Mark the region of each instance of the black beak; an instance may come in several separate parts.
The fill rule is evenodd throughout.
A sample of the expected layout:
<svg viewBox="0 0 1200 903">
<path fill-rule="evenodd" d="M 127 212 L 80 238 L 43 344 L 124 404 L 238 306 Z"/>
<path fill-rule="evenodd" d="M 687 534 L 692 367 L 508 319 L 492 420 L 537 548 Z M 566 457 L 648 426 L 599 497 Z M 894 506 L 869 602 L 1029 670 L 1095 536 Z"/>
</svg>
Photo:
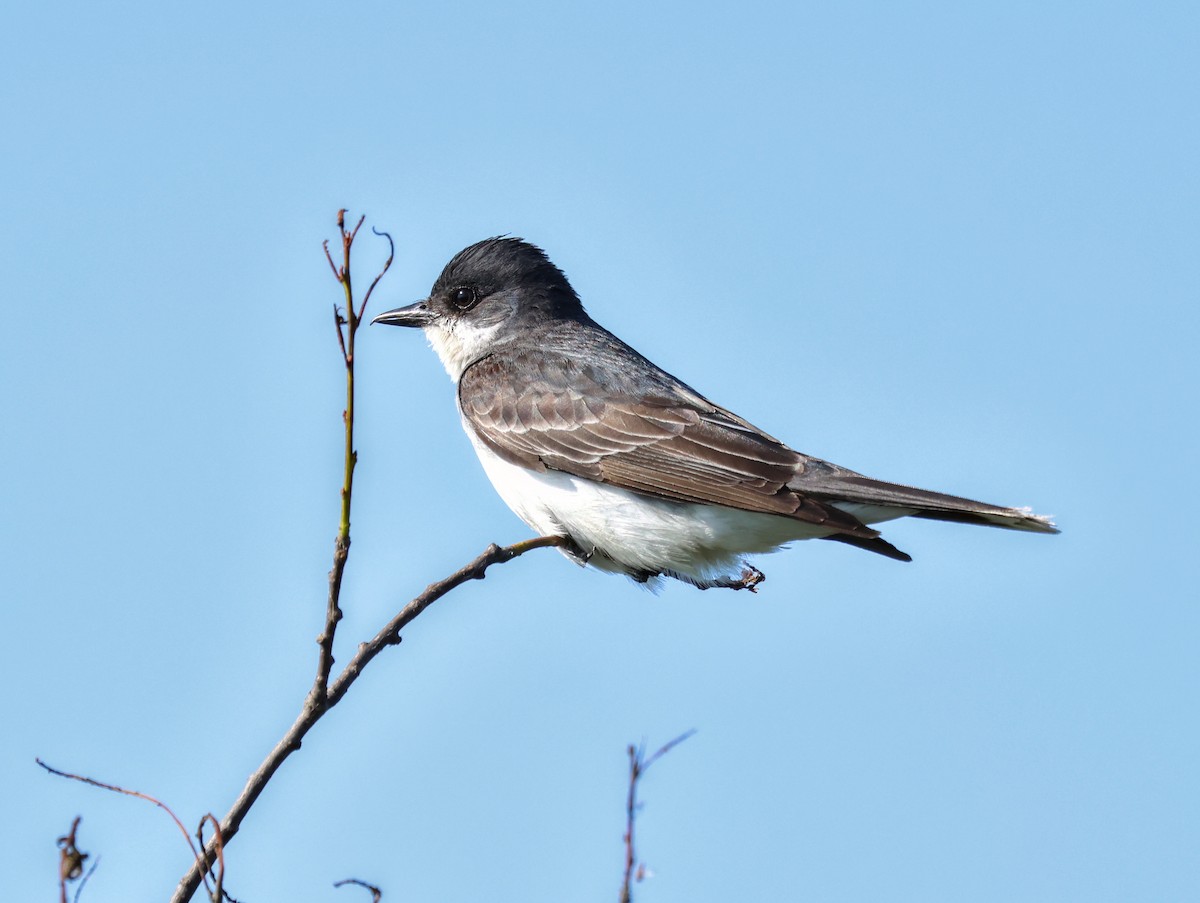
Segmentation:
<svg viewBox="0 0 1200 903">
<path fill-rule="evenodd" d="M 427 300 L 422 300 L 409 305 L 381 313 L 372 319 L 371 324 L 380 323 L 388 325 L 416 327 L 423 327 L 431 323 L 436 318 L 428 306 Z"/>
</svg>

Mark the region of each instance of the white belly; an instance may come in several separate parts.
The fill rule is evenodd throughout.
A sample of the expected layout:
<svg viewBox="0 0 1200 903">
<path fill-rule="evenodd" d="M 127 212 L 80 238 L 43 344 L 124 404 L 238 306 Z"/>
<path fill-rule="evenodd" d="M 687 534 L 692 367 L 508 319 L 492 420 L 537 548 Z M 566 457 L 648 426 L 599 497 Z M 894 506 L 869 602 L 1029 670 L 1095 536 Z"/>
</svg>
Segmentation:
<svg viewBox="0 0 1200 903">
<path fill-rule="evenodd" d="M 790 541 L 824 536 L 834 531 L 789 518 L 717 506 L 663 500 L 556 471 L 537 472 L 506 462 L 480 441 L 465 421 L 463 425 L 493 486 L 509 507 L 540 535 L 569 535 L 588 557 L 586 562 L 600 569 L 637 576 L 673 572 L 702 582 L 738 574 L 745 554 L 772 552 Z M 870 511 L 873 521 L 902 516 L 908 511 L 891 509 Z"/>
</svg>

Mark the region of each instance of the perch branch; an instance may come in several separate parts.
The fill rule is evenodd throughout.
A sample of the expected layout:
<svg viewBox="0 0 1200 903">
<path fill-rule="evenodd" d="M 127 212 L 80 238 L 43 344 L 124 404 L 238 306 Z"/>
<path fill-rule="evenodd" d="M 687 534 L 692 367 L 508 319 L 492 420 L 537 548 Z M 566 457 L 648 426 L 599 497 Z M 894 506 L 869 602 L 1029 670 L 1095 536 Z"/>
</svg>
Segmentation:
<svg viewBox="0 0 1200 903">
<path fill-rule="evenodd" d="M 462 584 L 472 580 L 483 579 L 491 566 L 505 563 L 535 549 L 565 546 L 571 541 L 563 537 L 549 536 L 527 540 L 503 548 L 493 544 L 472 561 L 449 576 L 430 585 L 409 603 L 370 640 L 362 644 L 322 697 L 309 696 L 295 721 L 248 780 L 241 793 L 220 824 L 223 839 L 227 845 L 237 833 L 245 816 L 289 755 L 299 749 L 304 737 L 323 715 L 340 701 L 364 669 L 383 649 L 401 642 L 400 631 L 434 602 Z M 201 875 L 206 867 L 197 862 L 178 885 L 171 903 L 188 903 L 199 884 Z M 211 840 L 204 855 L 210 864 L 216 853 Z"/>
</svg>

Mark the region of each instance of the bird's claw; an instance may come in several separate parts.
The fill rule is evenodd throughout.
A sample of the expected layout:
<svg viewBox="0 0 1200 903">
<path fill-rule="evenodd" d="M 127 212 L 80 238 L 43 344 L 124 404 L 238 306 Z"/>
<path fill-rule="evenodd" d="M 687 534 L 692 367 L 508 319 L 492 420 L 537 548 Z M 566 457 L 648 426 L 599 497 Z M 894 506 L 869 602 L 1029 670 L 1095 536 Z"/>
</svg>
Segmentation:
<svg viewBox="0 0 1200 903">
<path fill-rule="evenodd" d="M 725 588 L 737 590 L 748 590 L 754 593 L 758 592 L 756 587 L 765 580 L 765 575 L 756 568 L 748 564 L 743 564 L 739 577 L 721 577 L 711 580 L 700 580 L 671 571 L 665 571 L 661 574 L 692 584 L 703 591 L 712 588 Z"/>
<path fill-rule="evenodd" d="M 765 575 L 758 569 L 750 565 L 746 564 L 743 568 L 739 582 L 731 582 L 734 588 L 745 589 L 753 593 L 757 592 L 757 586 L 765 580 Z"/>
</svg>

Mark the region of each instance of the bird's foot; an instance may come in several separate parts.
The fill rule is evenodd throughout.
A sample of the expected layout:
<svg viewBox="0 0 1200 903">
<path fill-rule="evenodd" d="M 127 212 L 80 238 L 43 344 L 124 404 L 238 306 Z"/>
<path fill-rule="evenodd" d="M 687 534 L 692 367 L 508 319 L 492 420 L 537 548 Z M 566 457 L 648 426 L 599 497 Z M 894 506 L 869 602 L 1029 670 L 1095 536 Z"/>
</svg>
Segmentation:
<svg viewBox="0 0 1200 903">
<path fill-rule="evenodd" d="M 663 576 L 668 576 L 690 584 L 702 590 L 713 588 L 727 588 L 737 590 L 746 590 L 757 593 L 756 587 L 765 580 L 765 575 L 756 568 L 748 564 L 743 564 L 741 574 L 737 577 L 721 577 L 710 580 L 702 580 L 689 576 L 670 571 L 663 572 Z"/>
<path fill-rule="evenodd" d="M 589 552 L 581 546 L 570 536 L 558 536 L 559 541 L 557 547 L 565 556 L 580 566 L 586 566 L 598 550 L 593 547 Z"/>
<path fill-rule="evenodd" d="M 752 564 L 743 564 L 742 569 L 742 584 L 736 588 L 739 590 L 748 590 L 751 592 L 758 592 L 758 584 L 767 579 L 767 575 L 763 573 Z"/>
<path fill-rule="evenodd" d="M 757 592 L 757 586 L 765 580 L 765 576 L 761 571 L 749 564 L 743 564 L 743 568 L 739 579 L 726 578 L 727 582 L 721 585 L 727 586 L 733 589 L 744 589 L 753 593 Z"/>
</svg>

